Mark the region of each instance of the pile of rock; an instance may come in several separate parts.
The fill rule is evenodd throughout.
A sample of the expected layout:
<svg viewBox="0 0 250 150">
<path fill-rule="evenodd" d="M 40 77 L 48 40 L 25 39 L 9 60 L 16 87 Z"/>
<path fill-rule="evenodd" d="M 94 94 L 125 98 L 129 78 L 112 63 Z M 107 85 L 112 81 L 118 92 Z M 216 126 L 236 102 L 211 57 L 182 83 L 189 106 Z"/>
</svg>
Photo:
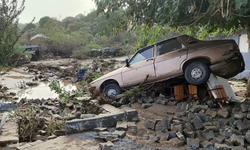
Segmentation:
<svg viewBox="0 0 250 150">
<path fill-rule="evenodd" d="M 164 141 L 168 141 L 172 146 L 176 147 L 185 145 L 193 149 L 202 148 L 232 149 L 239 149 L 243 150 L 246 149 L 250 149 L 250 100 L 246 100 L 242 103 L 230 103 L 226 105 L 223 109 L 219 108 L 214 108 L 210 101 L 206 104 L 199 104 L 199 102 L 181 102 L 177 104 L 176 111 L 173 115 L 168 114 L 168 117 L 161 120 L 147 120 L 145 123 L 145 127 L 151 130 L 157 131 L 158 135 L 149 135 L 150 139 L 154 141 L 159 143 Z"/>
</svg>

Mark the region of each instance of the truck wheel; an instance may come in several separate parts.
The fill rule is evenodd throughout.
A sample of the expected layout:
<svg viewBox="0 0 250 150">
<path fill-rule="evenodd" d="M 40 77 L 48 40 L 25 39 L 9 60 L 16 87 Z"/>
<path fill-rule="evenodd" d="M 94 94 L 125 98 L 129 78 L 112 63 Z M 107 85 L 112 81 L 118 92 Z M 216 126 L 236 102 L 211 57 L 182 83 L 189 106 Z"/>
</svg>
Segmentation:
<svg viewBox="0 0 250 150">
<path fill-rule="evenodd" d="M 199 85 L 205 83 L 206 83 L 210 76 L 210 71 L 209 67 L 205 64 L 201 62 L 200 62 L 196 61 L 198 62 L 193 62 L 189 64 L 186 68 L 184 72 L 185 79 L 186 79 L 188 83 L 195 85 Z"/>
<path fill-rule="evenodd" d="M 103 89 L 103 93 L 107 96 L 110 97 L 115 97 L 117 95 L 121 94 L 121 89 L 117 84 L 113 83 L 109 84 Z"/>
</svg>

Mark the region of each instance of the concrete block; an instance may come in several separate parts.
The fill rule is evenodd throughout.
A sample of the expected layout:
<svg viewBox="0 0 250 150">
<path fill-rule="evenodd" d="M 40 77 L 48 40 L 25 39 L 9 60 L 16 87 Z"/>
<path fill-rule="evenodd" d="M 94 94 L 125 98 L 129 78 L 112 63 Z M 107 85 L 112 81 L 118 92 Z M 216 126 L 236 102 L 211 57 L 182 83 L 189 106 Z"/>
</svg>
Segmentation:
<svg viewBox="0 0 250 150">
<path fill-rule="evenodd" d="M 214 111 L 210 109 L 207 109 L 206 113 L 204 114 L 211 116 L 213 118 L 215 118 L 217 114 L 217 111 Z"/>
<path fill-rule="evenodd" d="M 245 138 L 245 139 L 249 144 L 250 142 L 250 131 L 249 129 L 246 133 Z"/>
<path fill-rule="evenodd" d="M 218 116 L 225 118 L 228 118 L 229 114 L 230 113 L 226 110 L 228 109 L 220 109 L 218 112 Z"/>
<path fill-rule="evenodd" d="M 224 144 L 215 143 L 214 146 L 216 148 L 219 150 L 230 150 L 230 147 L 228 145 Z"/>
<path fill-rule="evenodd" d="M 117 121 L 124 121 L 126 120 L 126 116 L 125 112 L 118 112 L 120 113 L 110 114 L 101 115 L 92 118 L 78 119 L 67 121 L 66 122 L 66 133 L 69 134 L 81 132 L 89 130 L 92 130 L 98 127 L 115 127 L 117 123 Z"/>
<path fill-rule="evenodd" d="M 185 141 L 185 138 L 183 134 L 182 134 L 179 130 L 176 134 L 179 139 L 183 141 Z"/>
<path fill-rule="evenodd" d="M 170 144 L 171 142 L 172 146 L 176 147 L 181 146 L 184 144 L 184 141 L 183 141 L 176 137 L 177 138 L 174 138 L 170 139 Z"/>
<path fill-rule="evenodd" d="M 244 146 L 244 139 L 237 136 L 238 135 L 233 134 L 230 138 L 230 141 L 233 145 L 238 146 Z"/>
<path fill-rule="evenodd" d="M 247 128 L 246 124 L 241 121 L 243 120 L 236 120 L 236 122 L 235 120 L 233 124 L 238 128 L 239 132 L 240 131 L 246 130 Z"/>
<path fill-rule="evenodd" d="M 235 119 L 244 119 L 242 118 L 246 117 L 246 113 L 239 112 L 235 112 L 233 115 Z"/>
<path fill-rule="evenodd" d="M 200 139 L 196 138 L 197 139 L 187 138 L 187 146 L 191 147 L 196 149 L 200 147 Z"/>
<path fill-rule="evenodd" d="M 205 135 L 205 139 L 209 141 L 215 137 L 214 132 L 212 131 L 208 131 L 210 132 L 205 132 L 204 137 Z"/>
<path fill-rule="evenodd" d="M 231 150 L 248 150 L 242 146 L 231 146 Z"/>
<path fill-rule="evenodd" d="M 196 130 L 202 129 L 203 127 L 201 119 L 197 116 L 191 121 L 193 121 L 193 125 Z"/>
<path fill-rule="evenodd" d="M 153 120 L 155 121 L 151 120 L 147 120 L 144 125 L 145 125 L 146 128 L 153 130 L 155 130 L 155 126 L 157 122 L 158 121 Z"/>
<path fill-rule="evenodd" d="M 171 129 L 171 124 L 172 118 L 164 118 L 156 124 L 155 129 L 157 131 L 163 131 Z"/>
<path fill-rule="evenodd" d="M 138 117 L 138 113 L 136 109 L 132 109 L 128 110 L 125 110 L 126 115 L 127 117 L 127 121 L 130 121 L 128 122 L 133 121 L 135 122 L 139 120 Z"/>
<path fill-rule="evenodd" d="M 171 124 L 171 131 L 178 131 L 182 132 L 183 131 L 183 127 L 180 123 L 180 125 Z"/>
<path fill-rule="evenodd" d="M 121 130 L 127 130 L 128 126 L 127 121 L 118 121 L 116 127 L 116 129 Z"/>
</svg>

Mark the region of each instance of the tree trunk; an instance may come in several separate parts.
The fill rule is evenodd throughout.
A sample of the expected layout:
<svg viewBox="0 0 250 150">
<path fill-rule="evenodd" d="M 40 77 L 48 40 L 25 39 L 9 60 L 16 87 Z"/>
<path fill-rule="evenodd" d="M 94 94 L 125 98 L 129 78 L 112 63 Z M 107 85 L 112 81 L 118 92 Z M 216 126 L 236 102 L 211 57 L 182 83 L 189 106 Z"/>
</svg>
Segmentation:
<svg viewBox="0 0 250 150">
<path fill-rule="evenodd" d="M 248 44 L 249 47 L 248 48 L 249 56 L 250 54 L 250 24 L 248 23 L 246 27 L 247 30 Z M 250 97 L 250 73 L 249 75 L 247 85 L 246 92 L 246 96 L 249 97 Z"/>
</svg>

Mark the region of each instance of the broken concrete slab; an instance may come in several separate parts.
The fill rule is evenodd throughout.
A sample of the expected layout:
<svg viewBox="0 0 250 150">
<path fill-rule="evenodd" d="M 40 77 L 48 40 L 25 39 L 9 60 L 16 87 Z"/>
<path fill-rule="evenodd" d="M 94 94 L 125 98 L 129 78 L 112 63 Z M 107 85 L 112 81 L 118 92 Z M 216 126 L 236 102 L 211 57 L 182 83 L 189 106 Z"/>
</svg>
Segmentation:
<svg viewBox="0 0 250 150">
<path fill-rule="evenodd" d="M 5 146 L 9 144 L 18 143 L 19 141 L 18 129 L 18 125 L 15 120 L 7 120 L 3 126 L 1 131 L 0 138 L 0 146 Z"/>
<path fill-rule="evenodd" d="M 97 116 L 91 118 L 79 119 L 72 120 L 68 121 L 66 121 L 66 133 L 69 134 L 81 132 L 89 130 L 92 130 L 99 127 L 114 127 L 116 126 L 118 121 L 127 121 L 128 118 L 130 118 L 130 120 L 136 120 L 135 118 L 139 119 L 138 118 L 138 113 L 133 110 L 134 109 L 128 110 L 123 111 L 125 110 L 118 109 L 110 105 L 105 104 L 105 105 L 100 106 L 104 109 L 109 113 L 97 115 Z M 129 116 L 129 117 L 127 116 L 128 114 Z"/>
<path fill-rule="evenodd" d="M 9 104 L 1 103 L 0 108 L 0 112 L 11 110 L 12 110 L 17 108 L 17 105 L 15 104 Z"/>
</svg>

